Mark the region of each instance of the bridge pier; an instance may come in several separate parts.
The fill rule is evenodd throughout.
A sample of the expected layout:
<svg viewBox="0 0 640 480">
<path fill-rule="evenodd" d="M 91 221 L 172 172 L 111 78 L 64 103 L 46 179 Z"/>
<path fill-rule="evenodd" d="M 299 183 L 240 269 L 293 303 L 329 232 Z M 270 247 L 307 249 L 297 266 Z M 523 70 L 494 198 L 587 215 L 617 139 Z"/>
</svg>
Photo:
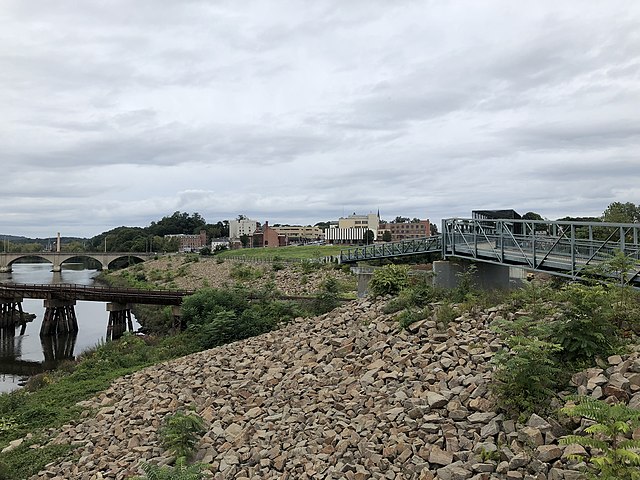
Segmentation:
<svg viewBox="0 0 640 480">
<path fill-rule="evenodd" d="M 373 275 L 373 273 L 376 268 L 375 267 L 360 266 L 356 267 L 351 267 L 351 272 L 355 274 L 357 279 L 357 298 L 363 298 L 367 295 L 368 291 L 368 285 Z"/>
<path fill-rule="evenodd" d="M 64 333 L 74 333 L 78 332 L 78 325 L 74 307 L 77 301 L 73 300 L 64 300 L 53 299 L 44 301 L 45 312 L 43 321 L 40 332 L 40 336 L 46 336 Z"/>
<path fill-rule="evenodd" d="M 22 325 L 20 335 L 25 333 L 27 320 L 22 308 L 22 302 L 23 298 L 18 296 L 13 297 L 5 298 L 0 298 L 0 329 L 10 331 L 8 330 L 13 330 L 13 335 L 8 334 L 12 336 L 15 335 L 15 326 Z"/>
<path fill-rule="evenodd" d="M 131 304 L 124 304 L 112 302 L 107 303 L 106 308 L 109 313 L 109 317 L 107 331 L 107 340 L 115 340 L 119 338 L 127 331 L 127 326 L 129 331 L 133 332 L 133 324 L 131 314 Z"/>
<path fill-rule="evenodd" d="M 466 260 L 459 260 L 455 262 L 449 261 L 436 261 L 433 263 L 434 285 L 445 288 L 455 288 L 459 285 L 462 275 L 468 274 L 474 287 L 484 290 L 504 289 L 508 289 L 512 287 L 512 278 L 514 274 L 509 266 L 493 264 L 481 262 L 473 262 Z"/>
<path fill-rule="evenodd" d="M 54 363 L 61 360 L 72 359 L 74 358 L 75 343 L 77 338 L 77 333 L 68 333 L 54 336 L 45 336 L 41 337 L 41 345 L 43 350 L 45 363 Z"/>
</svg>

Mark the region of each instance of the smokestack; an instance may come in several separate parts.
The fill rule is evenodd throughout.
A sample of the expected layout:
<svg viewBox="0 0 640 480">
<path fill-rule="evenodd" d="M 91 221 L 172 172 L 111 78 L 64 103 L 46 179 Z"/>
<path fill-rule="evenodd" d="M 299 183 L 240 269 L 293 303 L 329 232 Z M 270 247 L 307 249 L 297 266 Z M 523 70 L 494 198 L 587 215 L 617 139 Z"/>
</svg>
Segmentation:
<svg viewBox="0 0 640 480">
<path fill-rule="evenodd" d="M 58 232 L 57 235 L 57 244 L 56 251 L 59 253 L 61 250 L 61 241 L 60 232 Z"/>
</svg>

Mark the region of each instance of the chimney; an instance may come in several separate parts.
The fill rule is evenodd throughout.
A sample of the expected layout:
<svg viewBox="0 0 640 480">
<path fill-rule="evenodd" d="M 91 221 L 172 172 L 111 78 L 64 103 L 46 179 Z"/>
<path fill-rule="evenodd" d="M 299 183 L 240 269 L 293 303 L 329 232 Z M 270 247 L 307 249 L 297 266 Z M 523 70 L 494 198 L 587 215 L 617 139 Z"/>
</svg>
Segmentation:
<svg viewBox="0 0 640 480">
<path fill-rule="evenodd" d="M 57 243 L 56 250 L 59 254 L 61 250 L 61 241 L 60 232 L 58 232 L 57 235 Z"/>
</svg>

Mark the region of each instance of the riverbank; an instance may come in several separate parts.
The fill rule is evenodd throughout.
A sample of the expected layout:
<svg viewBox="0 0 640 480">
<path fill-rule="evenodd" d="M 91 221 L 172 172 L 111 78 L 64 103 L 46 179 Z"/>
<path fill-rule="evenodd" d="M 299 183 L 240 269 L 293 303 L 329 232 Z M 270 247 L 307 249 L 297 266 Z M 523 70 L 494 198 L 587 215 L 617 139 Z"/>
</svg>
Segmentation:
<svg viewBox="0 0 640 480">
<path fill-rule="evenodd" d="M 139 282 L 156 286 L 160 288 L 170 288 L 192 290 L 205 287 L 218 288 L 229 288 L 236 285 L 259 289 L 269 286 L 284 295 L 312 295 L 319 291 L 323 282 L 331 277 L 339 282 L 343 291 L 356 291 L 355 278 L 348 271 L 331 264 L 327 265 L 308 263 L 293 264 L 276 262 L 270 263 L 257 263 L 222 260 L 217 257 L 205 257 L 194 255 L 172 255 L 162 257 L 110 274 L 110 277 L 125 279 L 129 284 Z"/>
<path fill-rule="evenodd" d="M 408 330 L 399 329 L 395 315 L 385 313 L 387 302 L 360 300 L 316 318 L 298 320 L 277 331 L 145 369 L 116 382 L 103 393 L 79 405 L 88 412 L 84 418 L 63 427 L 50 444 L 77 443 L 80 461 L 51 465 L 31 478 L 97 478 L 124 479 L 140 473 L 141 461 L 163 464 L 173 461 L 160 447 L 157 427 L 165 415 L 181 409 L 192 409 L 206 421 L 207 431 L 198 444 L 196 459 L 204 462 L 214 479 L 244 478 L 451 479 L 515 478 L 578 479 L 584 464 L 570 458 L 579 448 L 559 444 L 558 438 L 577 427 L 569 418 L 530 416 L 516 422 L 499 411 L 495 399 L 488 395 L 493 368 L 492 359 L 505 345 L 490 325 L 510 312 L 506 307 L 464 313 L 442 329 L 432 319 L 416 323 Z M 596 398 L 605 398 L 607 389 L 622 384 L 630 407 L 640 407 L 639 381 L 640 357 L 636 351 L 623 356 L 611 356 L 602 367 L 575 376 L 575 387 Z"/>
<path fill-rule="evenodd" d="M 301 318 L 290 305 L 270 305 L 238 296 L 243 289 L 203 292 L 190 298 L 185 308 L 190 326 L 187 334 L 158 340 L 128 337 L 96 350 L 89 367 L 75 366 L 68 385 L 53 378 L 23 397 L 0 398 L 0 416 L 6 427 L 0 430 L 0 446 L 9 446 L 0 459 L 14 469 L 26 464 L 41 470 L 33 478 L 123 478 L 140 473 L 142 461 L 162 465 L 175 461 L 160 445 L 159 428 L 164 418 L 180 409 L 192 409 L 205 420 L 206 432 L 197 445 L 197 459 L 203 462 L 213 478 L 420 478 L 579 479 L 581 465 L 568 457 L 572 450 L 557 441 L 576 427 L 556 413 L 570 391 L 612 401 L 623 400 L 636 409 L 640 403 L 640 362 L 637 345 L 625 345 L 613 323 L 637 325 L 637 297 L 624 290 L 572 284 L 554 288 L 534 282 L 521 292 L 482 294 L 464 284 L 452 291 L 440 291 L 418 280 L 407 288 L 409 279 L 384 278 L 384 268 L 376 288 L 401 287 L 399 295 L 356 300 L 322 315 Z M 116 273 L 121 280 L 142 281 L 160 267 L 151 264 Z M 182 258 L 172 260 L 171 278 L 192 278 L 191 268 L 201 262 Z M 231 272 L 246 272 L 244 265 L 228 270 L 234 285 L 253 285 L 259 277 Z M 562 333 L 567 346 L 566 356 L 550 356 L 563 348 L 550 343 L 567 324 L 573 326 Z M 278 326 L 272 332 L 222 345 L 235 330 L 245 336 Z M 217 347 L 192 354 L 195 343 Z M 98 375 L 104 367 L 108 374 L 127 374 L 117 379 Z M 520 357 L 519 345 L 528 345 L 529 357 Z M 160 359 L 183 354 L 188 356 L 157 364 Z M 289 320 L 273 323 L 274 315 L 288 315 Z M 570 377 L 577 365 L 592 367 Z M 514 332 L 528 332 L 518 345 Z M 262 276 L 281 271 L 270 266 Z"/>
</svg>

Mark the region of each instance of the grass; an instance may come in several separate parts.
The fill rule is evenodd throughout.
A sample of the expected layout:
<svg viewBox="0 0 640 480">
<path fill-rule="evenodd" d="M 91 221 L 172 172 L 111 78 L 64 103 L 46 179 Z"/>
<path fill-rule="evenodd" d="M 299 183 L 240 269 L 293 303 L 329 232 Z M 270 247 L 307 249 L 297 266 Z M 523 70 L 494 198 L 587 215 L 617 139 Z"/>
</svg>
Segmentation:
<svg viewBox="0 0 640 480">
<path fill-rule="evenodd" d="M 156 344 L 148 343 L 136 336 L 125 336 L 120 341 L 107 343 L 81 355 L 82 361 L 76 364 L 70 364 L 67 369 L 43 374 L 30 382 L 34 385 L 9 394 L 0 394 L 0 450 L 8 445 L 10 441 L 24 437 L 29 432 L 35 436 L 16 449 L 0 455 L 0 480 L 19 480 L 35 474 L 47 463 L 67 456 L 74 447 L 67 445 L 50 445 L 43 449 L 32 449 L 29 445 L 46 441 L 48 429 L 58 427 L 80 417 L 82 410 L 76 403 L 89 398 L 108 387 L 114 379 L 153 364 L 195 351 L 186 341 L 184 336 L 169 337 L 158 339 Z"/>
<path fill-rule="evenodd" d="M 345 246 L 337 245 L 327 245 L 323 246 L 316 245 L 312 246 L 291 246 L 275 248 L 252 248 L 233 250 L 228 250 L 215 255 L 218 258 L 243 257 L 250 259 L 263 259 L 263 260 L 276 258 L 280 260 L 300 260 L 322 258 L 328 256 L 337 256 Z"/>
</svg>

